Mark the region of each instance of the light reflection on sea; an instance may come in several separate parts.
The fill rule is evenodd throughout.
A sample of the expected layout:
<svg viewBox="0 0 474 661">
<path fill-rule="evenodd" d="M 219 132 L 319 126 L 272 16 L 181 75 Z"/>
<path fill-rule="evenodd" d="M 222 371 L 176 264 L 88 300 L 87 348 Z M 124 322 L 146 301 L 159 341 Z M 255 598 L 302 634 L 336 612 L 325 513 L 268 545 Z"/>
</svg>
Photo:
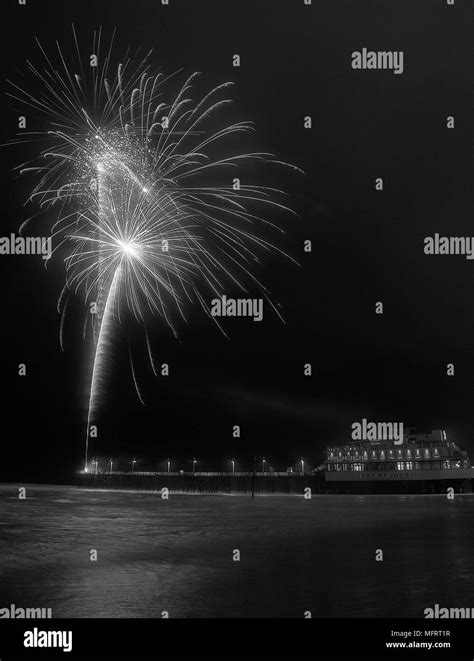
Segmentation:
<svg viewBox="0 0 474 661">
<path fill-rule="evenodd" d="M 81 490 L 73 487 L 33 486 L 27 487 L 27 500 L 18 500 L 18 485 L 1 485 L 0 490 L 0 609 L 13 603 L 25 607 L 52 607 L 54 617 L 160 617 L 163 610 L 171 617 L 302 617 L 307 609 L 316 617 L 423 617 L 423 610 L 436 603 L 450 607 L 472 607 L 474 572 L 474 496 L 456 496 L 453 501 L 441 496 L 314 496 L 312 500 L 287 496 L 257 497 L 253 503 L 249 497 L 172 495 L 165 501 L 156 493 Z M 376 549 L 383 549 L 384 562 L 375 562 Z M 233 550 L 240 549 L 241 562 L 232 561 Z M 97 549 L 98 562 L 90 561 L 90 549 Z"/>
</svg>

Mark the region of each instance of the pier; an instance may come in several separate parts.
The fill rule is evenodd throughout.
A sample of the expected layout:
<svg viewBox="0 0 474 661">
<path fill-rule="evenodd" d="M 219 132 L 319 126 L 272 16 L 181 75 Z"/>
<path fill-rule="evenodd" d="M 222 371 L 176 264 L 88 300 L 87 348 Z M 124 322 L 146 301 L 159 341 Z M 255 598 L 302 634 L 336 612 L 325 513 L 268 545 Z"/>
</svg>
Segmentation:
<svg viewBox="0 0 474 661">
<path fill-rule="evenodd" d="M 327 485 L 324 480 L 324 474 L 282 473 L 243 472 L 239 473 L 199 472 L 177 472 L 173 473 L 161 472 L 87 472 L 81 471 L 78 476 L 80 487 L 91 488 L 154 491 L 160 492 L 164 487 L 171 493 L 233 494 L 261 495 L 282 494 L 291 494 L 304 496 L 305 494 L 325 493 Z"/>
</svg>

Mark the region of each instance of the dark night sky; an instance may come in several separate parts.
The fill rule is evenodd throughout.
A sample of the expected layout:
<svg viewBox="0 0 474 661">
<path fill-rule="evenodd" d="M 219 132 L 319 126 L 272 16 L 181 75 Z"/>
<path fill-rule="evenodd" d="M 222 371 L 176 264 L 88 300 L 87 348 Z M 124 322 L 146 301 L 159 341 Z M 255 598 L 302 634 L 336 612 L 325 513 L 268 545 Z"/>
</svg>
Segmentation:
<svg viewBox="0 0 474 661">
<path fill-rule="evenodd" d="M 230 339 L 224 339 L 206 319 L 194 312 L 178 343 L 157 319 L 149 329 L 157 362 L 169 362 L 172 376 L 155 379 L 145 364 L 145 346 L 136 345 L 139 379 L 148 405 L 143 409 L 136 399 L 121 345 L 117 342 L 117 362 L 100 426 L 101 438 L 92 454 L 135 457 L 152 467 L 170 455 L 188 469 L 193 455 L 216 467 L 233 455 L 244 465 L 253 454 L 268 456 L 270 464 L 285 468 L 303 455 L 314 465 L 320 463 L 326 442 L 349 440 L 350 425 L 364 417 L 377 421 L 400 421 L 423 430 L 443 428 L 474 455 L 473 263 L 462 257 L 428 257 L 423 254 L 423 237 L 436 233 L 472 237 L 470 77 L 471 20 L 468 1 L 449 6 L 442 0 L 314 1 L 310 8 L 300 0 L 173 0 L 164 8 L 157 0 L 111 1 L 28 0 L 25 8 L 10 0 L 2 6 L 1 46 L 4 77 L 18 80 L 27 56 L 35 57 L 34 35 L 51 49 L 55 38 L 67 45 L 74 21 L 85 45 L 94 28 L 101 24 L 108 35 L 117 26 L 119 46 L 153 48 L 152 62 L 160 71 L 200 70 L 208 87 L 230 79 L 238 83 L 233 91 L 239 118 L 256 122 L 255 149 L 269 150 L 304 169 L 306 177 L 289 175 L 283 180 L 299 218 L 285 217 L 285 248 L 302 266 L 273 259 L 264 265 L 263 280 L 281 304 L 287 325 L 268 313 L 262 323 L 231 319 L 226 326 Z M 3 479 L 67 480 L 83 456 L 91 345 L 82 343 L 82 310 L 73 305 L 66 329 L 66 352 L 60 352 L 56 300 L 64 281 L 60 262 L 44 271 L 41 258 L 0 257 L 3 350 L 1 371 L 3 460 L 0 468 Z M 16 230 L 29 212 L 22 207 L 27 187 L 12 177 L 11 167 L 24 158 L 21 148 L 2 149 L 3 237 Z M 405 73 L 351 70 L 351 52 L 363 48 L 405 51 Z M 7 99 L 2 105 L 2 142 L 15 135 L 18 109 Z M 313 130 L 303 130 L 303 116 L 312 115 Z M 384 177 L 384 192 L 375 192 L 374 178 Z M 232 425 L 241 424 L 242 439 L 232 439 Z M 305 362 L 313 363 L 313 377 L 302 376 Z M 17 377 L 18 363 L 27 363 L 27 377 Z M 232 67 L 232 54 L 241 54 L 241 70 Z M 455 129 L 446 130 L 446 115 L 455 115 Z M 375 301 L 384 301 L 384 316 L 375 315 Z M 303 253 L 303 240 L 313 240 L 313 253 Z M 455 377 L 446 377 L 446 363 L 455 363 Z"/>
</svg>

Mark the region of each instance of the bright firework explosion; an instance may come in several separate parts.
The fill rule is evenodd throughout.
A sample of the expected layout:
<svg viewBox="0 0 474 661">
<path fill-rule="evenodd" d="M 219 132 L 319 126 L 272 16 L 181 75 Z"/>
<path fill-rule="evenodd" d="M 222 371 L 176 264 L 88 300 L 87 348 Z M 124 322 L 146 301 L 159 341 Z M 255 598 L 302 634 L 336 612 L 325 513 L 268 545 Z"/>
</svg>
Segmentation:
<svg viewBox="0 0 474 661">
<path fill-rule="evenodd" d="M 40 204 L 42 210 L 60 207 L 51 231 L 56 250 L 65 247 L 66 282 L 57 306 L 62 316 L 61 337 L 69 296 L 80 291 L 87 306 L 96 306 L 93 329 L 96 345 L 90 392 L 86 445 L 86 471 L 90 425 L 100 400 L 106 374 L 107 356 L 124 308 L 144 325 L 147 312 L 160 315 L 176 334 L 174 315 L 185 319 L 185 303 L 198 302 L 209 316 L 205 294 L 222 296 L 226 282 L 246 291 L 246 283 L 256 285 L 278 314 L 265 288 L 251 272 L 260 252 L 281 251 L 257 232 L 263 226 L 277 228 L 259 213 L 258 206 L 290 210 L 274 198 L 282 192 L 265 186 L 235 183 L 228 173 L 255 162 L 286 165 L 267 153 L 235 153 L 225 156 L 214 154 L 228 138 L 254 130 L 249 122 L 231 123 L 215 130 L 215 113 L 231 100 L 222 97 L 232 82 L 217 86 L 197 101 L 189 98 L 198 72 L 188 77 L 177 93 L 169 92 L 173 76 L 149 74 L 148 56 L 141 60 L 127 55 L 117 67 L 112 64 L 113 37 L 103 56 L 101 29 L 94 33 L 93 54 L 86 59 L 91 76 L 86 76 L 76 33 L 72 28 L 78 64 L 71 68 L 57 43 L 57 64 L 40 45 L 43 66 L 26 63 L 42 89 L 38 97 L 11 81 L 14 90 L 9 95 L 38 112 L 48 121 L 48 130 L 34 133 L 22 132 L 17 142 L 36 142 L 40 147 L 39 160 L 18 166 L 20 173 L 33 172 L 38 178 L 29 198 Z M 142 402 L 129 349 L 132 377 L 139 397 Z M 155 371 L 149 342 L 146 336 L 151 365 Z M 31 218 L 21 225 L 24 232 Z"/>
</svg>

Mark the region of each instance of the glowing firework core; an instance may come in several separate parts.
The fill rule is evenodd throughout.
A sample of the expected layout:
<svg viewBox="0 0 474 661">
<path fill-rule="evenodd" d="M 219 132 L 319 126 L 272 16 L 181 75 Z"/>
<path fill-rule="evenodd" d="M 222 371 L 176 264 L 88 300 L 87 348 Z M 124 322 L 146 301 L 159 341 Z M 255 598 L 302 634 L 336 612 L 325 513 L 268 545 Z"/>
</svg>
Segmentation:
<svg viewBox="0 0 474 661">
<path fill-rule="evenodd" d="M 138 257 L 140 248 L 137 244 L 130 242 L 118 241 L 118 244 L 125 256 L 130 257 Z"/>
</svg>

